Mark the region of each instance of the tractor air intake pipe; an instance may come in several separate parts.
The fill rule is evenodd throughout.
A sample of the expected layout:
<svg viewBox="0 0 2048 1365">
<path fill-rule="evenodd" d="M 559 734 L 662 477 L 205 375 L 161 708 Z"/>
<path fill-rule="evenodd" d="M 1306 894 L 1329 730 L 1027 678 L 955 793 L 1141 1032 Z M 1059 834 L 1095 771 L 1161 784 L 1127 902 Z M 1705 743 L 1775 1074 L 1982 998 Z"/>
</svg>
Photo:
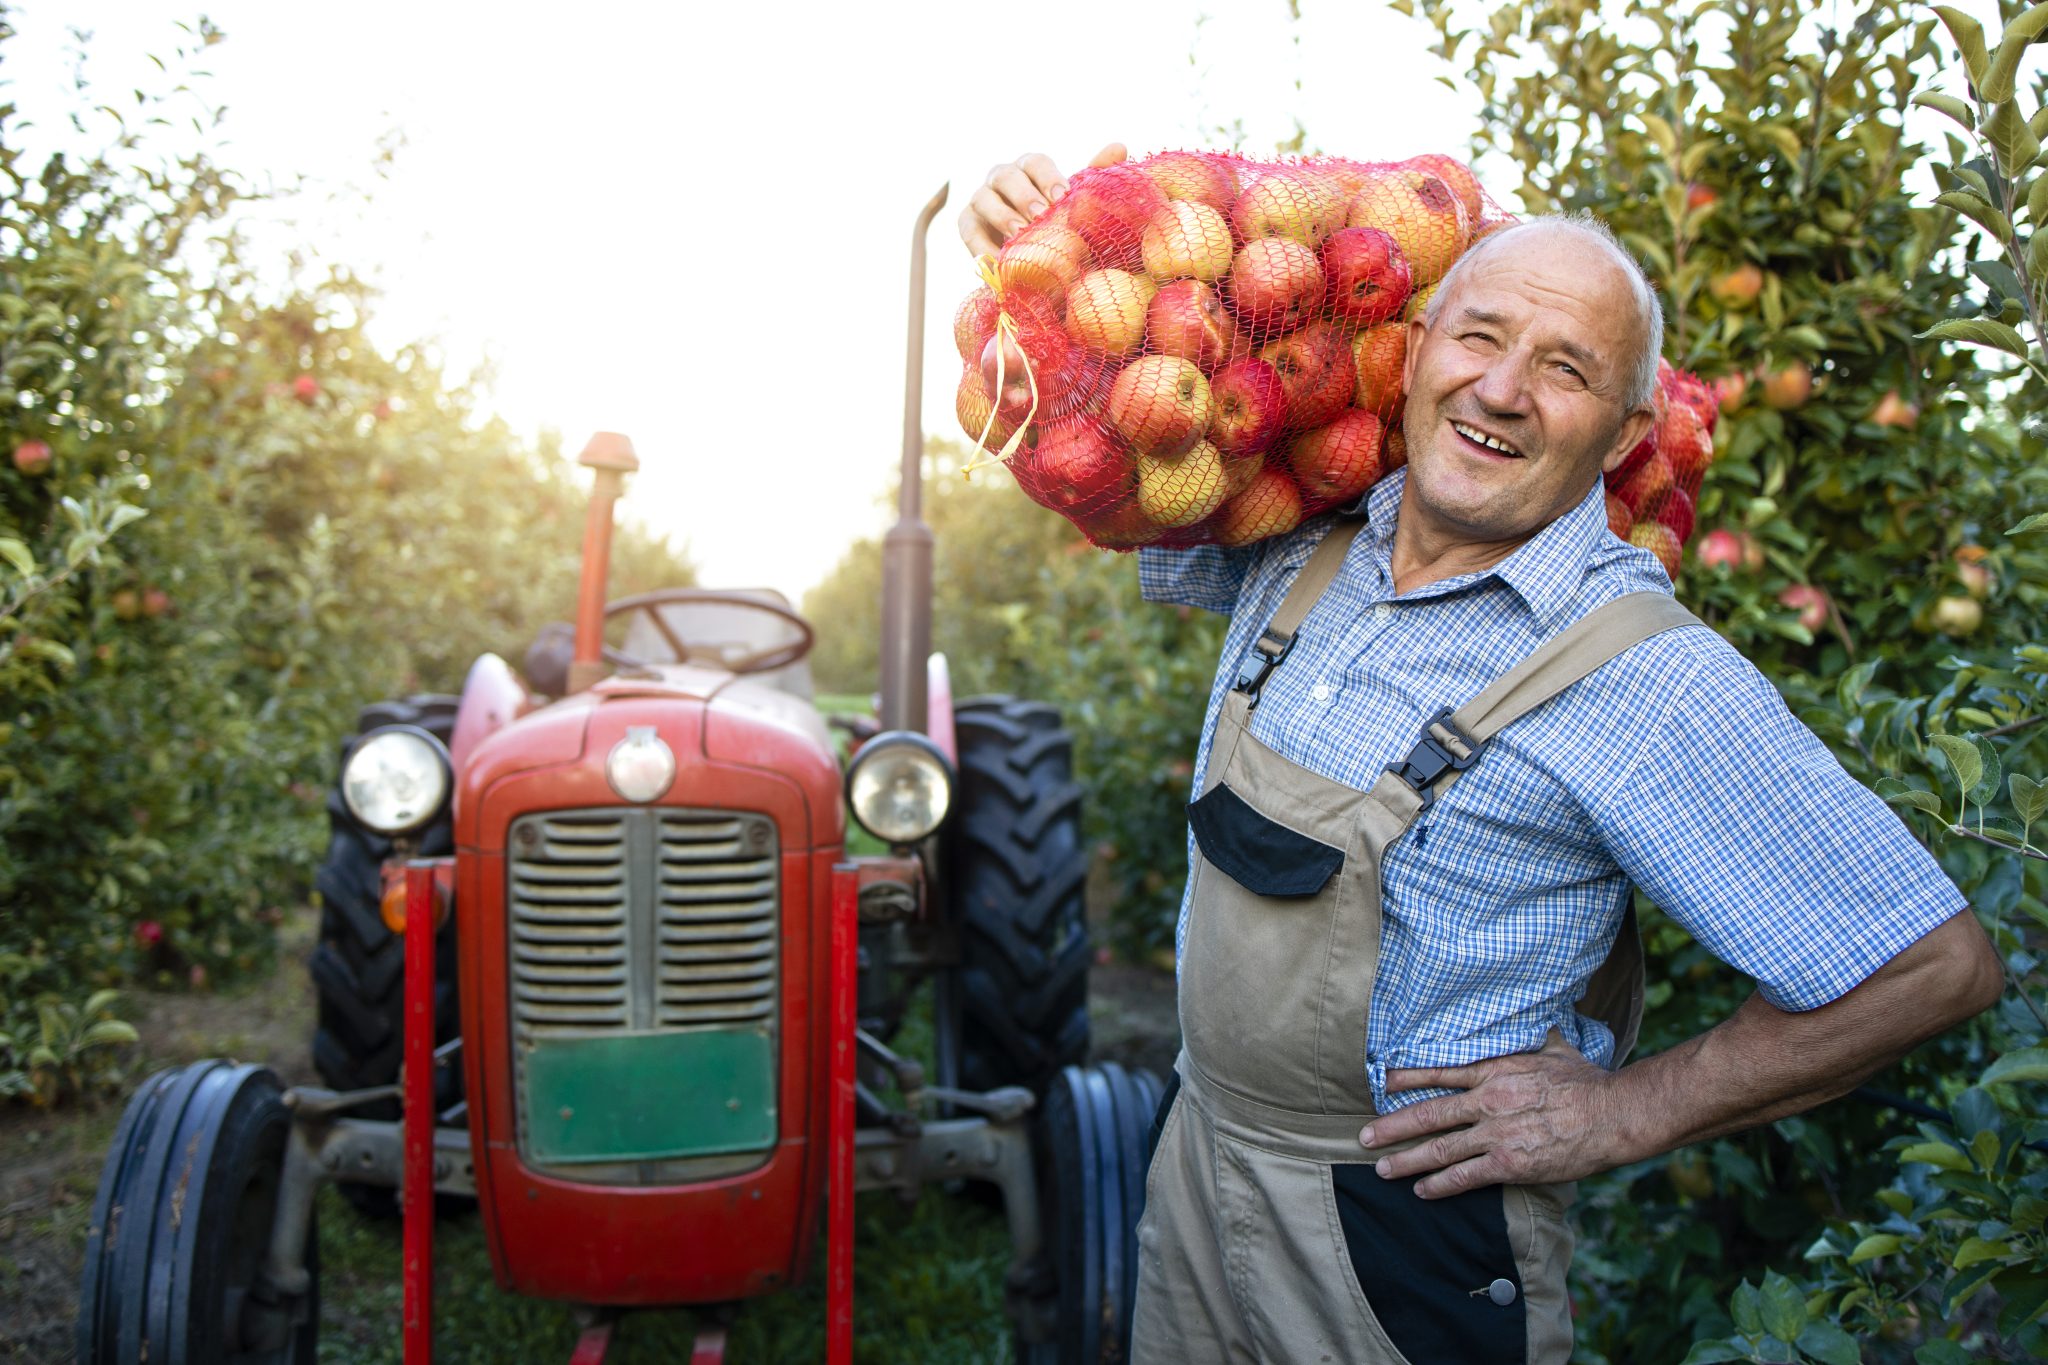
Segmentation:
<svg viewBox="0 0 2048 1365">
<path fill-rule="evenodd" d="M 923 437 L 921 422 L 927 228 L 948 199 L 949 185 L 944 185 L 923 208 L 916 221 L 912 245 L 899 518 L 884 537 L 881 636 L 880 722 L 883 730 L 927 731 L 928 723 L 927 669 L 931 646 L 933 535 L 921 516 Z"/>
<path fill-rule="evenodd" d="M 594 469 L 596 473 L 587 514 L 575 626 L 574 649 L 568 677 L 568 692 L 575 693 L 591 687 L 603 676 L 603 622 L 615 501 L 623 494 L 624 475 L 637 471 L 639 463 L 630 438 L 616 432 L 596 432 L 578 457 L 579 463 Z"/>
</svg>

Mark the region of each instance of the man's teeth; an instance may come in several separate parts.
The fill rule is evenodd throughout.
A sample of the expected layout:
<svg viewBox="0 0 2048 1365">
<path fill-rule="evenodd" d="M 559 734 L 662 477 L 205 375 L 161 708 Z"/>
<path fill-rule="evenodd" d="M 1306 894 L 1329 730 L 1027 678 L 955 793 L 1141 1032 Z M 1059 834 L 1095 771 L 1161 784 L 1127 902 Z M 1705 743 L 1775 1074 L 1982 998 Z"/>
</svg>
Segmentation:
<svg viewBox="0 0 2048 1365">
<path fill-rule="evenodd" d="M 1454 429 L 1469 440 L 1486 448 L 1511 457 L 1519 457 L 1520 452 L 1511 446 L 1464 424 L 1452 422 Z"/>
</svg>

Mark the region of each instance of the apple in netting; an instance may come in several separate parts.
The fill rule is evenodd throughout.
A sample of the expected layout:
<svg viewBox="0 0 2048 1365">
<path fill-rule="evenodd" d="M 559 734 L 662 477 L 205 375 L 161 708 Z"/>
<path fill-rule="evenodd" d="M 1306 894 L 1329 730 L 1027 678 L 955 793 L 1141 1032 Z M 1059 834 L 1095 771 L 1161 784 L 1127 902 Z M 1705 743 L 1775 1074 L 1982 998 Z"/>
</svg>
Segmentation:
<svg viewBox="0 0 2048 1365">
<path fill-rule="evenodd" d="M 1111 501 L 1127 499 L 1132 486 L 1135 463 L 1096 417 L 1080 415 L 1041 427 L 1036 445 L 1011 461 L 1012 470 L 1025 492 L 1040 504 L 1069 514 L 1108 505 Z"/>
<path fill-rule="evenodd" d="M 1229 271 L 1235 248 L 1231 228 L 1221 212 L 1205 204 L 1191 201 L 1174 201 L 1146 224 L 1140 241 L 1145 270 L 1157 281 L 1187 278 L 1205 281 L 1219 280 Z"/>
<path fill-rule="evenodd" d="M 1193 360 L 1206 374 L 1227 360 L 1241 344 L 1237 324 L 1214 286 L 1197 280 L 1179 280 L 1161 287 L 1150 302 L 1146 320 L 1146 342 L 1153 353 Z"/>
<path fill-rule="evenodd" d="M 1695 524 L 1694 501 L 1683 487 L 1674 487 L 1654 506 L 1645 505 L 1649 519 L 1655 520 L 1669 528 L 1682 544 L 1689 539 Z"/>
<path fill-rule="evenodd" d="M 1682 553 L 1680 541 L 1668 527 L 1653 521 L 1637 523 L 1630 531 L 1627 537 L 1631 544 L 1650 551 L 1658 560 L 1671 580 L 1675 582 L 1680 572 Z"/>
<path fill-rule="evenodd" d="M 994 399 L 984 386 L 978 369 L 968 369 L 963 374 L 956 393 L 956 414 L 964 432 L 970 440 L 981 443 L 985 449 L 999 450 L 1017 429 L 1017 420 L 997 414 Z"/>
<path fill-rule="evenodd" d="M 1233 362 L 1216 373 L 1211 384 L 1213 411 L 1209 436 L 1226 457 L 1252 456 L 1269 448 L 1279 437 L 1286 418 L 1286 392 L 1279 372 L 1270 364 L 1254 356 Z"/>
<path fill-rule="evenodd" d="M 1675 479 L 1682 487 L 1692 484 L 1702 476 L 1713 456 L 1712 439 L 1696 410 L 1688 403 L 1674 402 L 1668 409 L 1661 427 L 1655 431 L 1657 451 L 1671 464 Z"/>
<path fill-rule="evenodd" d="M 1217 515 L 1215 537 L 1217 543 L 1228 546 L 1243 545 L 1291 531 L 1302 521 L 1306 509 L 1300 491 L 1284 473 L 1269 465 L 1257 474 L 1244 489 L 1229 500 Z"/>
<path fill-rule="evenodd" d="M 1139 167 L 1170 199 L 1203 204 L 1222 213 L 1228 213 L 1238 193 L 1235 176 L 1228 161 L 1190 152 L 1166 152 L 1150 159 Z"/>
<path fill-rule="evenodd" d="M 1315 317 L 1325 298 L 1326 280 L 1315 252 L 1300 242 L 1287 237 L 1266 237 L 1247 242 L 1234 258 L 1228 279 L 1230 303 L 1243 322 L 1270 335 L 1290 331 Z"/>
<path fill-rule="evenodd" d="M 1179 455 L 1189 450 L 1205 435 L 1212 413 L 1212 396 L 1208 382 L 1194 362 L 1172 356 L 1144 355 L 1131 362 L 1115 377 L 1108 397 L 1106 414 L 1116 433 L 1138 453 L 1160 456 Z"/>
<path fill-rule="evenodd" d="M 1669 461 L 1660 453 L 1654 453 L 1627 479 L 1614 486 L 1613 490 L 1629 508 L 1638 522 L 1651 518 L 1654 510 L 1676 487 L 1676 480 Z"/>
<path fill-rule="evenodd" d="M 1330 322 L 1316 322 L 1266 344 L 1257 355 L 1278 373 L 1286 397 L 1285 424 L 1288 430 L 1306 430 L 1333 421 L 1350 403 L 1357 383 L 1343 337 Z"/>
<path fill-rule="evenodd" d="M 1145 343 L 1148 309 L 1158 288 L 1148 276 L 1112 269 L 1091 270 L 1076 281 L 1066 296 L 1066 331 L 1082 347 L 1098 355 L 1122 358 L 1135 354 Z"/>
<path fill-rule="evenodd" d="M 1482 193 L 1478 181 L 1467 165 L 1445 154 L 1429 153 L 1410 158 L 1401 164 L 1404 169 L 1418 170 L 1437 177 L 1453 192 L 1466 214 L 1468 225 L 1476 227 L 1482 218 L 1484 206 Z"/>
<path fill-rule="evenodd" d="M 1319 248 L 1345 221 L 1345 201 L 1331 181 L 1305 168 L 1284 167 L 1270 171 L 1243 191 L 1231 208 L 1231 225 L 1246 243 L 1263 238 L 1283 238 L 1309 248 Z"/>
<path fill-rule="evenodd" d="M 1061 300 L 1090 265 L 1090 251 L 1086 242 L 1074 231 L 1052 224 L 1039 224 L 1025 228 L 1002 247 L 997 256 L 996 273 L 1006 299 L 1017 289 L 1028 289 L 1054 301 Z"/>
<path fill-rule="evenodd" d="M 1634 524 L 1634 516 L 1627 504 L 1610 490 L 1604 495 L 1608 527 L 1613 535 L 1626 541 Z"/>
<path fill-rule="evenodd" d="M 1163 527 L 1176 528 L 1190 526 L 1215 512 L 1229 496 L 1229 483 L 1221 456 L 1214 445 L 1204 440 L 1185 453 L 1177 456 L 1140 455 L 1137 460 L 1138 480 L 1138 503 L 1145 515 Z"/>
<path fill-rule="evenodd" d="M 1130 549 L 1154 542 L 1163 535 L 1165 529 L 1145 515 L 1133 496 L 1125 492 L 1103 506 L 1084 512 L 1069 513 L 1070 518 L 1096 546 L 1115 550 Z"/>
<path fill-rule="evenodd" d="M 1083 238 L 1101 265 L 1134 271 L 1142 268 L 1142 236 L 1145 225 L 1167 205 L 1167 195 L 1149 176 L 1133 165 L 1116 165 L 1079 172 L 1064 203 L 1070 225 Z"/>
<path fill-rule="evenodd" d="M 1297 435 L 1286 445 L 1282 457 L 1308 499 L 1326 502 L 1349 502 L 1380 478 L 1383 424 L 1374 413 L 1349 407 L 1330 423 Z"/>
<path fill-rule="evenodd" d="M 1393 417 L 1389 418 L 1384 436 L 1381 461 L 1383 476 L 1404 467 L 1407 462 L 1407 446 L 1401 413 L 1397 412 Z"/>
<path fill-rule="evenodd" d="M 1401 397 L 1407 330 L 1406 322 L 1386 322 L 1360 332 L 1351 344 L 1355 375 L 1353 401 L 1356 406 L 1377 413 L 1390 413 Z"/>
<path fill-rule="evenodd" d="M 1323 248 L 1322 260 L 1332 315 L 1339 320 L 1358 325 L 1381 323 L 1401 311 L 1410 294 L 1411 272 L 1392 236 L 1378 229 L 1352 227 L 1335 232 Z"/>
<path fill-rule="evenodd" d="M 964 299 L 956 312 L 953 331 L 956 347 L 962 360 L 971 364 L 977 363 L 987 340 L 995 333 L 1000 306 L 992 290 L 985 285 L 977 288 Z"/>
<path fill-rule="evenodd" d="M 1378 228 L 1390 234 L 1408 262 L 1416 287 L 1434 284 L 1469 243 L 1470 229 L 1462 203 L 1444 181 L 1423 171 L 1396 169 L 1374 174 L 1352 200 L 1346 226 Z"/>
</svg>

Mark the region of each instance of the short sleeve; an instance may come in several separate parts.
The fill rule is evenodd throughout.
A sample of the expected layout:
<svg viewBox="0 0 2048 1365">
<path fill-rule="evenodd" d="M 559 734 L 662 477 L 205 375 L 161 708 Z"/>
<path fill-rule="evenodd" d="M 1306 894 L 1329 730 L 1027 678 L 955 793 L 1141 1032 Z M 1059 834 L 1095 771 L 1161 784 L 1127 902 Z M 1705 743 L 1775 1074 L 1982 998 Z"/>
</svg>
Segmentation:
<svg viewBox="0 0 2048 1365">
<path fill-rule="evenodd" d="M 1807 1010 L 1837 999 L 1964 906 L 1965 899 L 1895 812 L 1845 771 L 1817 737 L 1793 717 L 1767 678 L 1716 637 L 1698 648 L 1690 681 L 1665 695 L 1670 701 L 1617 789 L 1594 802 L 1593 822 L 1617 863 L 1653 901 L 1715 955 L 1756 980 L 1765 999 L 1782 1010 Z"/>
<path fill-rule="evenodd" d="M 1257 553 L 1256 547 L 1230 547 L 1208 545 L 1176 550 L 1145 546 L 1137 550 L 1141 594 L 1146 601 L 1194 607 L 1227 615 L 1234 611 L 1242 586 Z"/>
</svg>

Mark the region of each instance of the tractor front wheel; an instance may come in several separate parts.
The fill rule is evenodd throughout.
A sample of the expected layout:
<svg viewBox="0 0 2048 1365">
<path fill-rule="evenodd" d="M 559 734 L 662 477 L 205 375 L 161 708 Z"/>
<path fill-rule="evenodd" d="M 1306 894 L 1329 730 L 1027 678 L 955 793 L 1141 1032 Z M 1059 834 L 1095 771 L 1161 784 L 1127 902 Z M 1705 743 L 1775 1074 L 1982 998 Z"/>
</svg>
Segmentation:
<svg viewBox="0 0 2048 1365">
<path fill-rule="evenodd" d="M 77 1360 L 86 1365 L 314 1365 L 318 1320 L 318 1265 L 309 1209 L 304 1286 L 274 1286 L 264 1272 L 279 1198 L 293 1196 L 280 1184 L 291 1123 L 278 1078 L 266 1068 L 208 1060 L 156 1074 L 131 1099 L 106 1158 L 90 1224 L 80 1291 Z M 296 1195 L 311 1200 L 310 1186 Z"/>
<path fill-rule="evenodd" d="M 958 806 L 950 825 L 950 892 L 961 941 L 960 1011 L 961 1085 L 979 1091 L 1021 1084 L 1042 1095 L 1062 1067 L 1083 1061 L 1088 1050 L 1087 977 L 1091 957 L 1082 894 L 1088 866 L 1081 828 L 1081 790 L 1072 777 L 1073 738 L 1052 706 L 1002 696 L 965 699 L 954 710 L 959 772 Z"/>
</svg>

